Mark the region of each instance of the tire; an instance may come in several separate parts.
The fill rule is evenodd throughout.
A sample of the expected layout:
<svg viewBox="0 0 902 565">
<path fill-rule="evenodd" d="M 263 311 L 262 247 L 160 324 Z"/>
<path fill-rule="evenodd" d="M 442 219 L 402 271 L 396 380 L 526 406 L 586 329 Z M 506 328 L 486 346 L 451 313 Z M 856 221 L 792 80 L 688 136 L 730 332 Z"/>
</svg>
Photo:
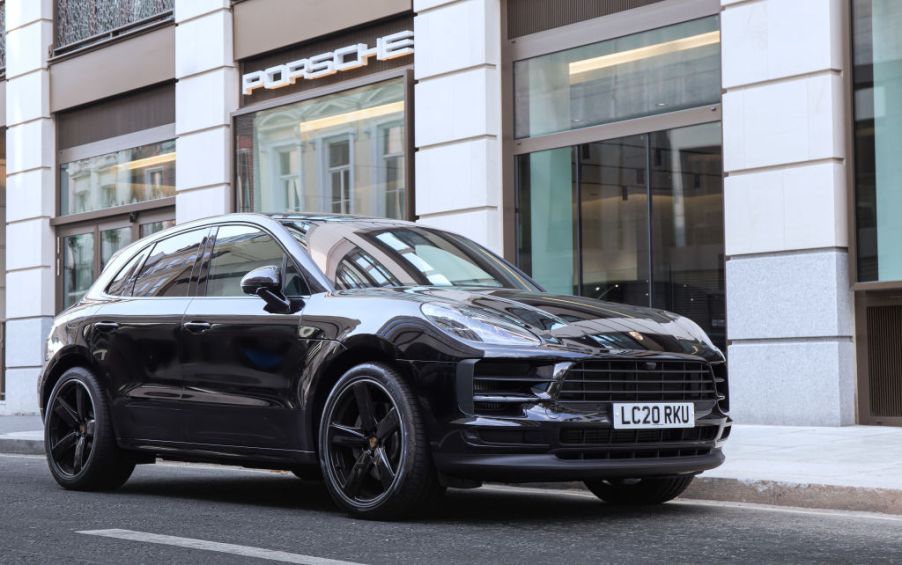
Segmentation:
<svg viewBox="0 0 902 565">
<path fill-rule="evenodd" d="M 354 517 L 380 520 L 399 519 L 426 509 L 441 489 L 433 464 L 420 410 L 414 395 L 395 370 L 383 364 L 367 363 L 352 368 L 339 379 L 326 400 L 319 428 L 319 457 L 324 481 L 330 494 L 337 505 Z"/>
<path fill-rule="evenodd" d="M 694 477 L 693 475 L 662 478 L 644 478 L 640 479 L 585 481 L 587 488 L 600 499 L 609 504 L 630 506 L 649 505 L 658 505 L 669 501 L 682 494 L 691 483 Z"/>
<path fill-rule="evenodd" d="M 44 442 L 50 471 L 56 481 L 65 489 L 90 491 L 113 490 L 124 484 L 132 474 L 136 463 L 134 457 L 117 446 L 108 402 L 93 374 L 87 369 L 77 367 L 66 370 L 52 390 L 46 407 Z"/>
</svg>

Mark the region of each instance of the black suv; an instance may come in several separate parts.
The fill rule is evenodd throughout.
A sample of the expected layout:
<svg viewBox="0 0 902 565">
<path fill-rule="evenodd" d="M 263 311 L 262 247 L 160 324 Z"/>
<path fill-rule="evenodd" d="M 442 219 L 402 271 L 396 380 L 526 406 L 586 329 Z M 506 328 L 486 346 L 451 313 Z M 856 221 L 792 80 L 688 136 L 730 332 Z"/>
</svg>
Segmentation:
<svg viewBox="0 0 902 565">
<path fill-rule="evenodd" d="M 39 391 L 50 471 L 62 486 L 73 489 L 112 489 L 124 484 L 137 464 L 166 459 L 224 463 L 292 471 L 304 478 L 322 478 L 337 504 L 355 516 L 396 518 L 426 504 L 446 488 L 478 486 L 482 481 L 582 481 L 607 503 L 662 503 L 680 494 L 698 473 L 722 464 L 721 442 L 730 434 L 724 357 L 695 322 L 671 313 L 548 293 L 521 271 L 486 249 L 459 235 L 401 221 L 335 216 L 235 214 L 183 224 L 137 242 L 118 253 L 80 302 L 57 317 L 48 340 Z"/>
</svg>

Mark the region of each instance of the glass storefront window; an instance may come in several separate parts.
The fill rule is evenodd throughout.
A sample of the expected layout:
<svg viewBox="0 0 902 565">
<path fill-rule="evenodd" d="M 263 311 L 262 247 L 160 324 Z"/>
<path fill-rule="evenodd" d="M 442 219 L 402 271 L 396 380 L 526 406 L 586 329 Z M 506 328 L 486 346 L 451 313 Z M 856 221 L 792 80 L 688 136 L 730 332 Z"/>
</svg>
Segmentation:
<svg viewBox="0 0 902 565">
<path fill-rule="evenodd" d="M 175 140 L 170 140 L 65 163 L 60 168 L 60 215 L 67 215 L 106 209 L 174 196 L 175 192 Z"/>
<path fill-rule="evenodd" d="M 236 180 L 240 196 L 239 208 L 243 211 L 280 212 L 346 213 L 398 218 L 407 218 L 405 164 L 406 156 L 404 118 L 405 114 L 405 79 L 394 79 L 338 93 L 237 117 L 235 123 L 237 133 Z"/>
<path fill-rule="evenodd" d="M 85 233 L 64 237 L 62 241 L 63 267 L 63 302 L 64 308 L 76 303 L 87 291 L 94 280 L 94 233 Z"/>
<path fill-rule="evenodd" d="M 100 251 L 100 269 L 103 270 L 108 262 L 116 252 L 132 242 L 132 227 L 123 227 L 101 230 L 100 233 L 101 246 Z"/>
<path fill-rule="evenodd" d="M 898 31 L 902 28 L 902 3 L 895 0 L 853 0 L 853 33 L 854 133 L 856 190 L 857 267 L 858 281 L 902 281 L 902 223 L 898 220 L 902 214 L 902 159 L 898 159 L 898 149 L 902 143 L 902 42 Z"/>
<path fill-rule="evenodd" d="M 552 133 L 720 102 L 721 89 L 719 17 L 712 17 L 678 24 L 516 62 L 514 66 L 515 116 L 515 137 L 520 138 Z"/>
<path fill-rule="evenodd" d="M 720 123 L 711 123 L 518 156 L 518 263 L 550 292 L 574 294 L 618 302 L 662 308 L 690 317 L 704 328 L 719 347 L 726 347 L 722 158 Z"/>
</svg>

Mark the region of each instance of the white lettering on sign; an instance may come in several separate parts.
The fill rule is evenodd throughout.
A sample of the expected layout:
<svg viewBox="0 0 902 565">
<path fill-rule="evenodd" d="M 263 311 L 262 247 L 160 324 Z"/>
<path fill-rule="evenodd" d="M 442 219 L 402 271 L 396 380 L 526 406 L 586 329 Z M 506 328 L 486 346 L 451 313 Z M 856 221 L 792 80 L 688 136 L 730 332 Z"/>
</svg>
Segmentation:
<svg viewBox="0 0 902 565">
<path fill-rule="evenodd" d="M 276 89 L 295 84 L 300 79 L 313 80 L 366 66 L 372 56 L 381 61 L 390 60 L 414 54 L 413 31 L 402 31 L 376 39 L 376 46 L 372 48 L 363 43 L 351 45 L 303 59 L 247 73 L 242 76 L 242 93 L 250 96 L 256 89 Z"/>
</svg>

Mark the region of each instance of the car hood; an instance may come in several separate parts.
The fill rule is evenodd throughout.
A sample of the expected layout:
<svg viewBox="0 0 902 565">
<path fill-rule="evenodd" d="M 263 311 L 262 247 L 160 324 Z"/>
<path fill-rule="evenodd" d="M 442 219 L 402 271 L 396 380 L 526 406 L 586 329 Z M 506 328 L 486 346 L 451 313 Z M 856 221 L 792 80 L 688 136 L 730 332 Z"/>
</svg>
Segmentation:
<svg viewBox="0 0 902 565">
<path fill-rule="evenodd" d="M 590 298 L 506 289 L 414 287 L 402 288 L 368 289 L 380 293 L 393 293 L 414 301 L 459 304 L 486 310 L 505 318 L 514 319 L 542 339 L 545 345 L 556 349 L 563 348 L 576 352 L 594 355 L 600 352 L 633 352 L 638 351 L 681 354 L 701 357 L 713 361 L 723 360 L 723 355 L 699 326 L 687 318 L 662 310 L 601 301 Z"/>
</svg>

